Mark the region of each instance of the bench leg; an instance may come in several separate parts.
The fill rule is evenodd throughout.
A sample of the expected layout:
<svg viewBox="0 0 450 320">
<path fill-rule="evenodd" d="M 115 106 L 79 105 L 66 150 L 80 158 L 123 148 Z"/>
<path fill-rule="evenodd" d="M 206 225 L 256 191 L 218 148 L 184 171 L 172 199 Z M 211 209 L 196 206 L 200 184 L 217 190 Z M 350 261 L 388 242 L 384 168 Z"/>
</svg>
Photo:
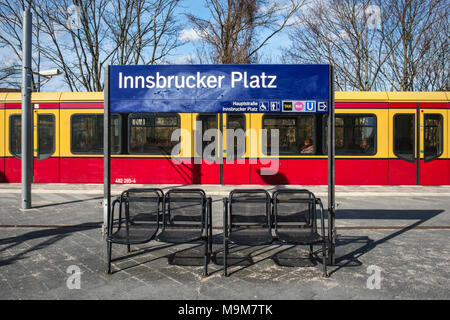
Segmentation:
<svg viewBox="0 0 450 320">
<path fill-rule="evenodd" d="M 313 246 L 314 245 L 310 244 L 310 252 L 309 253 L 312 258 L 313 255 Z"/>
<path fill-rule="evenodd" d="M 227 202 L 225 198 L 224 200 L 224 206 L 223 227 L 223 276 L 228 277 L 227 266 L 228 243 L 228 221 Z"/>
<path fill-rule="evenodd" d="M 228 240 L 225 236 L 224 238 L 224 242 L 223 255 L 223 262 L 224 264 L 223 269 L 224 267 L 223 275 L 226 277 L 228 277 L 227 267 L 227 263 L 228 245 Z"/>
<path fill-rule="evenodd" d="M 111 274 L 111 259 L 112 247 L 112 243 L 109 241 L 107 241 L 107 270 L 107 274 Z"/>
<path fill-rule="evenodd" d="M 208 250 L 209 238 L 208 236 L 205 240 L 205 244 L 204 259 L 204 272 L 203 276 L 206 277 L 208 276 Z"/>
<path fill-rule="evenodd" d="M 212 205 L 210 200 L 209 205 L 209 214 L 208 218 L 209 226 L 209 238 L 208 236 L 209 244 L 209 253 L 211 256 L 213 252 L 212 251 L 213 232 L 212 217 Z"/>
<path fill-rule="evenodd" d="M 127 246 L 127 252 L 130 253 L 131 251 L 131 246 L 129 243 Z"/>
<path fill-rule="evenodd" d="M 213 252 L 212 251 L 212 236 L 213 238 L 212 229 L 212 225 L 210 225 L 209 235 L 208 239 L 209 243 L 209 253 L 211 256 Z"/>
<path fill-rule="evenodd" d="M 325 278 L 328 278 L 329 276 L 329 274 L 327 272 L 326 259 L 327 261 L 326 252 L 326 246 L 325 242 L 323 242 L 322 247 L 322 252 L 323 258 L 322 256 L 323 271 L 323 275 L 321 275 Z"/>
</svg>

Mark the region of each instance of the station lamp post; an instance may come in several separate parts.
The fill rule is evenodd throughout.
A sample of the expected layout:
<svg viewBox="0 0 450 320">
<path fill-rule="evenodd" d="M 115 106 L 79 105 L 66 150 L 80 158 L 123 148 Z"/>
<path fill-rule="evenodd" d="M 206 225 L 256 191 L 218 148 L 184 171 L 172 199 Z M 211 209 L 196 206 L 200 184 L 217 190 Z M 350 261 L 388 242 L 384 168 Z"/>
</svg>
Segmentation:
<svg viewBox="0 0 450 320">
<path fill-rule="evenodd" d="M 60 70 L 56 69 L 41 71 L 37 73 L 32 71 L 32 17 L 30 9 L 31 0 L 23 14 L 23 31 L 22 64 L 22 91 L 21 138 L 21 167 L 22 197 L 21 206 L 23 210 L 31 209 L 31 186 L 33 178 L 33 116 L 31 100 L 32 84 L 31 78 L 33 74 L 37 74 L 48 81 L 53 76 L 61 74 Z"/>
<path fill-rule="evenodd" d="M 31 102 L 31 79 L 32 75 L 31 66 L 32 22 L 32 18 L 30 10 L 30 2 L 23 14 L 23 32 L 22 65 L 22 101 L 21 134 L 21 164 L 22 200 L 21 205 L 24 210 L 31 208 L 31 187 L 33 172 L 33 118 Z"/>
</svg>

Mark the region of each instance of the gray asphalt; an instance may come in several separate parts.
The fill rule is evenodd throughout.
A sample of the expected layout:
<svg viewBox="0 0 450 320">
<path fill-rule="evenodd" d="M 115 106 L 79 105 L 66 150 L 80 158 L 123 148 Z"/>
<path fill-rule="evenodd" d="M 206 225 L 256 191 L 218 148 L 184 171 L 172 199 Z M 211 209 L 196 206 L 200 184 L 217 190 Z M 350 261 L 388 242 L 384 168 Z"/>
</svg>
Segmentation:
<svg viewBox="0 0 450 320">
<path fill-rule="evenodd" d="M 450 299 L 450 246 L 448 241 L 450 233 L 450 187 L 337 187 L 337 210 L 338 241 L 336 266 L 329 266 L 330 278 L 321 278 L 321 259 L 308 260 L 306 248 L 278 245 L 254 247 L 231 247 L 231 277 L 225 279 L 222 275 L 221 258 L 222 199 L 234 186 L 203 186 L 207 193 L 213 197 L 213 219 L 215 230 L 214 259 L 209 265 L 211 276 L 202 279 L 201 247 L 197 245 L 173 245 L 155 242 L 137 246 L 128 254 L 125 247 L 117 245 L 113 247 L 113 275 L 105 275 L 105 243 L 100 227 L 102 223 L 102 185 L 33 185 L 33 210 L 20 211 L 20 185 L 0 184 L 0 299 L 234 299 Z M 80 289 L 68 289 L 67 281 L 74 278 L 69 269 L 72 265 L 80 270 Z M 367 285 L 371 283 L 375 269 L 380 271 L 380 289 L 369 289 Z M 326 201 L 326 187 L 305 187 L 311 189 Z M 113 193 L 118 194 L 126 186 L 113 186 Z M 166 189 L 172 186 L 160 186 Z"/>
</svg>

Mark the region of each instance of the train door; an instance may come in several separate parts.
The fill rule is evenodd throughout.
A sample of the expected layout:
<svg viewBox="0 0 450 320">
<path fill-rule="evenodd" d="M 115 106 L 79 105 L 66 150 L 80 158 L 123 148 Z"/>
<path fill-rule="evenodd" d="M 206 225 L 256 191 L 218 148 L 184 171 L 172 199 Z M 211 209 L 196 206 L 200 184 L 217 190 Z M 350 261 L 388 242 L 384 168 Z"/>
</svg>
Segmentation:
<svg viewBox="0 0 450 320">
<path fill-rule="evenodd" d="M 194 144 L 195 148 L 194 161 L 192 168 L 192 184 L 217 184 L 221 183 L 222 167 L 219 163 L 220 159 L 218 159 L 220 155 L 216 152 L 220 147 L 219 130 L 220 114 L 194 114 L 194 128 L 195 133 Z"/>
<path fill-rule="evenodd" d="M 250 166 L 248 154 L 249 150 L 249 137 L 246 133 L 246 129 L 251 127 L 250 124 L 250 117 L 248 117 L 242 113 L 238 113 L 234 114 L 225 114 L 221 115 L 223 118 L 223 147 L 223 184 L 250 184 Z"/>
<path fill-rule="evenodd" d="M 415 104 L 415 110 L 412 105 L 408 104 L 408 108 L 398 109 L 390 109 L 390 117 L 392 125 L 390 131 L 390 141 L 391 151 L 389 163 L 389 183 L 392 185 L 444 185 L 448 183 L 447 179 L 447 175 L 448 166 L 445 160 L 448 152 L 445 146 L 448 127 L 445 124 L 447 120 L 447 109 L 431 108 L 425 104 Z"/>
<path fill-rule="evenodd" d="M 413 185 L 417 184 L 417 177 L 418 167 L 417 158 L 416 129 L 417 125 L 416 110 L 407 108 L 409 109 L 391 109 L 389 113 L 391 122 L 390 131 L 390 143 L 391 145 L 390 150 L 391 156 L 389 160 L 389 184 L 394 185 Z"/>
<path fill-rule="evenodd" d="M 426 104 L 422 104 L 420 111 L 420 175 L 419 181 L 421 185 L 444 185 L 448 183 L 447 178 L 447 172 L 448 168 L 446 159 L 448 150 L 445 145 L 448 134 L 448 129 L 446 125 L 447 119 L 447 110 L 443 108 L 442 109 L 432 108 L 436 106 L 431 106 L 428 108 Z"/>
<path fill-rule="evenodd" d="M 60 164 L 59 157 L 59 111 L 58 104 L 49 104 L 49 106 L 38 104 L 34 104 L 34 183 L 59 183 Z"/>
<path fill-rule="evenodd" d="M 20 161 L 21 154 L 21 111 L 19 103 L 6 104 L 5 117 L 5 164 L 4 162 L 5 170 L 5 178 L 6 182 L 15 183 L 21 183 L 21 159 Z"/>
<path fill-rule="evenodd" d="M 5 138 L 7 135 L 5 129 L 5 105 L 2 101 L 3 99 L 6 95 L 0 93 L 0 182 L 6 182 L 5 169 Z"/>
</svg>

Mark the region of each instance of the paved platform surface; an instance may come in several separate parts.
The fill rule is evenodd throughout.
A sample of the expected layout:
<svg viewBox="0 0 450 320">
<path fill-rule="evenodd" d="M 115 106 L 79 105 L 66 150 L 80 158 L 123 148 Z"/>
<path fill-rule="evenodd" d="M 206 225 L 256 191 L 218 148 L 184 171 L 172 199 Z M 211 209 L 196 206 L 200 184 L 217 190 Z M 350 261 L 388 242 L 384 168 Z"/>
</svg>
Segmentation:
<svg viewBox="0 0 450 320">
<path fill-rule="evenodd" d="M 201 248 L 197 245 L 173 245 L 155 242 L 134 247 L 128 255 L 124 246 L 113 246 L 113 275 L 106 275 L 104 262 L 105 244 L 100 228 L 103 215 L 101 202 L 103 189 L 102 185 L 33 185 L 33 210 L 20 211 L 20 184 L 0 184 L 0 299 L 269 299 L 450 299 L 450 187 L 337 187 L 336 198 L 338 204 L 337 221 L 338 231 L 337 264 L 329 267 L 331 278 L 322 279 L 320 259 L 308 260 L 306 248 L 287 246 L 233 247 L 229 279 L 222 277 L 221 256 L 222 198 L 235 186 L 201 186 L 213 199 L 214 245 L 215 259 L 209 264 L 211 275 L 207 278 L 201 278 L 202 269 Z M 70 271 L 73 266 L 80 271 L 80 289 L 69 289 L 73 276 Z M 326 202 L 327 187 L 297 186 L 312 190 Z M 380 289 L 369 289 L 367 284 L 374 284 L 374 270 L 380 271 Z M 128 186 L 113 186 L 113 194 L 117 194 Z M 166 190 L 175 186 L 158 186 Z M 270 190 L 283 187 L 266 187 Z"/>
</svg>

